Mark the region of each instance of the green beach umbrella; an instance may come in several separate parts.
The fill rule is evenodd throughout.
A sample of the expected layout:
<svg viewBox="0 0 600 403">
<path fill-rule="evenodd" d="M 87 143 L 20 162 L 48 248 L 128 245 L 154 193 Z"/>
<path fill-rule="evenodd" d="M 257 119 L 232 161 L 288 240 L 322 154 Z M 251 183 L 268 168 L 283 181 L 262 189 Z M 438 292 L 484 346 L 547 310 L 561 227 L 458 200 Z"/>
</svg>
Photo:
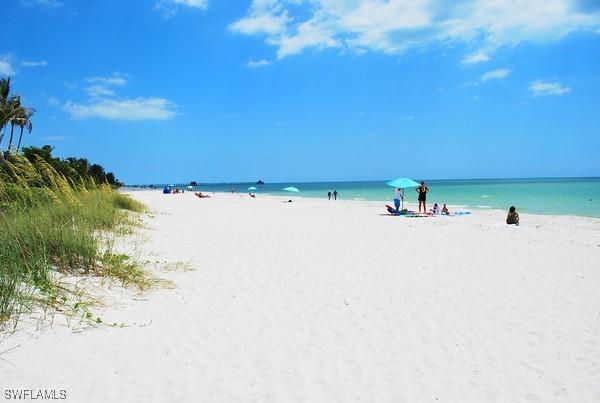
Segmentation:
<svg viewBox="0 0 600 403">
<path fill-rule="evenodd" d="M 420 184 L 411 179 L 403 177 L 399 178 L 397 178 L 393 180 L 386 182 L 386 186 L 387 185 L 391 187 L 402 189 L 401 209 L 403 209 L 403 205 L 404 191 L 405 188 L 412 188 L 420 186 Z"/>
</svg>

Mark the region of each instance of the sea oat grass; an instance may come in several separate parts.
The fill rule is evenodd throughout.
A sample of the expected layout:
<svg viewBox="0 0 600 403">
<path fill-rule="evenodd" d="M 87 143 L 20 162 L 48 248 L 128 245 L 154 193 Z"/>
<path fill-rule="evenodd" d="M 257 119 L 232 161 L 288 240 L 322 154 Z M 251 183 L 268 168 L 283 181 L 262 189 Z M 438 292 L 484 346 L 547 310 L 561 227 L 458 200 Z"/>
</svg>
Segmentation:
<svg viewBox="0 0 600 403">
<path fill-rule="evenodd" d="M 16 157 L 0 166 L 0 324 L 6 321 L 30 302 L 51 305 L 57 301 L 66 300 L 69 291 L 58 286 L 50 273 L 57 272 L 67 275 L 111 276 L 121 281 L 123 285 L 137 285 L 141 290 L 153 286 L 158 280 L 151 278 L 138 266 L 121 255 L 113 255 L 110 249 L 113 242 L 107 242 L 120 228 L 133 225 L 130 213 L 144 211 L 144 206 L 125 195 L 118 193 L 106 185 L 97 185 L 87 177 L 77 181 L 68 181 L 41 158 L 32 163 L 25 159 Z"/>
<path fill-rule="evenodd" d="M 172 283 L 166 280 L 156 278 L 148 274 L 148 272 L 142 269 L 138 263 L 133 261 L 127 255 L 119 254 L 107 253 L 103 256 L 102 263 L 102 267 L 101 271 L 104 276 L 111 278 L 118 279 L 124 287 L 135 286 L 140 290 L 144 290 L 157 287 L 166 288 L 172 287 Z"/>
</svg>

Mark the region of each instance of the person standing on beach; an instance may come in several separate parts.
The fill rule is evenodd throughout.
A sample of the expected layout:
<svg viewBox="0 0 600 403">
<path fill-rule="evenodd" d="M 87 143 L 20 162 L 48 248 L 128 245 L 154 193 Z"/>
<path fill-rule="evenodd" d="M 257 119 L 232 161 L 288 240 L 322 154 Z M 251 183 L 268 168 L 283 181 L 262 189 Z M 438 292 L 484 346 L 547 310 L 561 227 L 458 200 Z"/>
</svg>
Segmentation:
<svg viewBox="0 0 600 403">
<path fill-rule="evenodd" d="M 328 200 L 331 200 L 332 193 L 330 192 L 332 191 L 328 191 L 328 195 L 327 193 L 328 197 Z"/>
<path fill-rule="evenodd" d="M 421 206 L 423 206 L 423 213 L 427 213 L 426 206 L 426 195 L 429 190 L 424 181 L 422 181 L 421 184 L 416 190 L 419 194 L 418 196 L 419 208 L 419 214 L 421 211 Z"/>
<path fill-rule="evenodd" d="M 403 199 L 402 190 L 399 188 L 398 187 L 395 191 L 394 198 L 394 203 L 397 215 L 400 211 L 401 200 Z"/>
<path fill-rule="evenodd" d="M 337 190 L 334 190 L 333 194 L 334 198 L 334 200 L 337 200 L 338 193 Z"/>
</svg>

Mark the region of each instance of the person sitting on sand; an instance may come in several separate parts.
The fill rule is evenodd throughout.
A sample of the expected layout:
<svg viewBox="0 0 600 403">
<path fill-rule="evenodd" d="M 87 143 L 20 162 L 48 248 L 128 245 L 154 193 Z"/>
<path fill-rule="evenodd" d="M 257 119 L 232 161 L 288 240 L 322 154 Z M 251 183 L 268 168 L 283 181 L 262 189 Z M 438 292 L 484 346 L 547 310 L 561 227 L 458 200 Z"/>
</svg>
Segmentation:
<svg viewBox="0 0 600 403">
<path fill-rule="evenodd" d="M 444 215 L 449 215 L 450 213 L 446 205 L 447 204 L 443 204 L 442 213 Z"/>
<path fill-rule="evenodd" d="M 519 215 L 516 211 L 516 208 L 512 205 L 509 210 L 509 212 L 506 219 L 506 223 L 509 225 L 519 225 Z"/>
<path fill-rule="evenodd" d="M 205 195 L 200 192 L 196 192 L 198 193 L 195 193 L 195 197 L 196 196 L 199 198 L 210 198 L 210 195 Z"/>
<path fill-rule="evenodd" d="M 438 204 L 436 203 L 435 203 L 432 210 L 431 209 L 431 213 L 435 215 L 440 214 L 440 208 Z"/>
</svg>

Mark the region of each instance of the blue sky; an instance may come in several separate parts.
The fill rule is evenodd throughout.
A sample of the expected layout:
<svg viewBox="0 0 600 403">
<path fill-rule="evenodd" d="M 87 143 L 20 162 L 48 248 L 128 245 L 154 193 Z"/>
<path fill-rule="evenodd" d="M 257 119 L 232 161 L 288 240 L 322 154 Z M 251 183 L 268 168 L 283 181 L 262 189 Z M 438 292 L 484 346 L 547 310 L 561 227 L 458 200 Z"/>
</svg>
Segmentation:
<svg viewBox="0 0 600 403">
<path fill-rule="evenodd" d="M 0 12 L 5 40 L 0 41 L 0 76 L 11 75 L 15 92 L 36 109 L 34 129 L 24 142 L 35 145 L 52 144 L 58 156 L 84 156 L 106 167 L 127 183 L 251 180 L 286 181 L 387 179 L 392 177 L 441 178 L 565 176 L 600 176 L 600 2 L 592 0 L 496 0 L 428 1 L 386 0 L 128 0 L 84 1 L 75 0 L 4 0 Z"/>
</svg>

